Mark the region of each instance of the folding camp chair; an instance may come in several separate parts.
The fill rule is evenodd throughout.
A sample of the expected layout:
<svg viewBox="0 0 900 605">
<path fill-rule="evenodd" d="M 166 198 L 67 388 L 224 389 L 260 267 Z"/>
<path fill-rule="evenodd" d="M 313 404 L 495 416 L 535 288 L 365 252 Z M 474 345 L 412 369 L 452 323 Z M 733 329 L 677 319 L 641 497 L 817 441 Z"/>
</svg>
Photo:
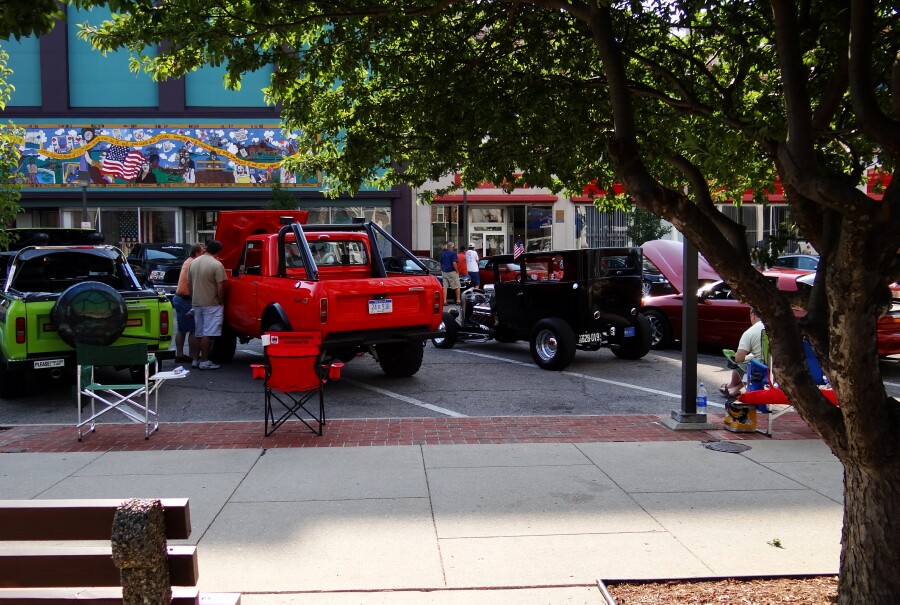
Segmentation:
<svg viewBox="0 0 900 605">
<path fill-rule="evenodd" d="M 320 362 L 321 336 L 319 332 L 273 332 L 262 335 L 265 355 L 265 365 L 253 364 L 254 378 L 264 377 L 265 415 L 264 433 L 266 438 L 291 417 L 297 418 L 315 434 L 321 435 L 325 423 L 324 388 L 325 383 L 339 378 L 342 363 L 324 364 Z M 285 411 L 276 419 L 274 414 L 273 402 L 279 402 Z M 314 397 L 318 399 L 318 405 L 316 409 Z"/>
<path fill-rule="evenodd" d="M 757 360 L 751 360 L 748 366 L 747 390 L 739 396 L 735 402 L 726 405 L 725 428 L 733 432 L 759 432 L 771 438 L 774 421 L 786 413 L 796 411 L 775 379 L 771 366 L 771 361 L 767 355 L 768 365 Z M 821 365 L 815 355 L 810 343 L 804 339 L 803 344 L 807 367 L 815 383 L 820 386 L 823 395 L 837 406 L 834 390 L 828 387 Z M 767 429 L 763 431 L 757 428 L 757 413 L 767 414 Z"/>
<path fill-rule="evenodd" d="M 112 410 L 117 410 L 134 423 L 143 423 L 145 428 L 145 439 L 158 429 L 157 397 L 154 391 L 152 410 L 150 403 L 151 386 L 150 377 L 150 367 L 156 363 L 155 355 L 148 355 L 146 342 L 122 346 L 99 346 L 80 344 L 76 346 L 77 370 L 77 396 L 78 418 L 76 427 L 78 431 L 78 441 L 82 440 L 84 433 L 82 429 L 85 425 L 89 426 L 88 432 L 95 432 L 95 420 L 100 416 Z M 95 371 L 96 366 L 122 366 L 143 367 L 143 381 L 123 384 L 105 384 L 97 382 Z M 90 415 L 86 418 L 82 419 L 82 411 L 87 399 L 90 399 Z M 102 406 L 97 410 L 98 403 Z"/>
</svg>

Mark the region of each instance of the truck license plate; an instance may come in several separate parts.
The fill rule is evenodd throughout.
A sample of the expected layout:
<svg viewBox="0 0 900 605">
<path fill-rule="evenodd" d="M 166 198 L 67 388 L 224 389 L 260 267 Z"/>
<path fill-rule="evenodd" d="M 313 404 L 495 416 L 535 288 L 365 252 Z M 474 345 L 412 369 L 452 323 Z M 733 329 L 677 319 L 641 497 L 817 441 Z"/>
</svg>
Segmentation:
<svg viewBox="0 0 900 605">
<path fill-rule="evenodd" d="M 633 327 L 626 327 L 624 331 L 624 337 L 634 337 L 635 335 L 635 328 Z"/>
<path fill-rule="evenodd" d="M 596 332 L 594 333 L 590 333 L 580 334 L 578 338 L 579 344 L 597 343 L 601 342 L 601 334 Z"/>
<path fill-rule="evenodd" d="M 150 279 L 159 281 L 164 280 L 165 276 L 165 271 L 159 270 L 153 270 L 155 271 L 151 271 L 150 278 Z"/>
<path fill-rule="evenodd" d="M 38 360 L 34 361 L 34 369 L 39 369 L 59 367 L 63 367 L 65 363 L 64 359 L 49 359 L 47 360 Z"/>
<path fill-rule="evenodd" d="M 368 300 L 369 314 L 373 314 L 392 313 L 392 299 L 382 299 L 378 300 Z"/>
</svg>

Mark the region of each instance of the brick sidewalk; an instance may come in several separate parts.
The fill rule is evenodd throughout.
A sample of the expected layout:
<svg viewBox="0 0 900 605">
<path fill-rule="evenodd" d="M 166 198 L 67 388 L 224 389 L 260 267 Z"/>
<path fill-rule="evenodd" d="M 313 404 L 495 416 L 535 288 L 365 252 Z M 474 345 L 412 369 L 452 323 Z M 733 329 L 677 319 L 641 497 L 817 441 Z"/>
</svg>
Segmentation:
<svg viewBox="0 0 900 605">
<path fill-rule="evenodd" d="M 74 426 L 46 425 L 28 425 L 0 428 L 0 453 L 23 452 L 118 451 L 314 447 L 347 447 L 407 445 L 541 443 L 690 441 L 714 441 L 767 439 L 760 433 L 737 434 L 720 429 L 700 431 L 672 431 L 661 425 L 659 416 L 647 415 L 625 416 L 528 416 L 457 418 L 340 419 L 328 420 L 322 438 L 310 433 L 298 422 L 288 422 L 269 438 L 263 437 L 263 422 L 162 423 L 157 433 L 145 441 L 141 424 L 97 424 L 97 431 L 78 443 Z M 775 424 L 774 440 L 818 438 L 796 414 L 787 414 Z M 723 416 L 710 414 L 709 421 L 721 428 Z"/>
</svg>

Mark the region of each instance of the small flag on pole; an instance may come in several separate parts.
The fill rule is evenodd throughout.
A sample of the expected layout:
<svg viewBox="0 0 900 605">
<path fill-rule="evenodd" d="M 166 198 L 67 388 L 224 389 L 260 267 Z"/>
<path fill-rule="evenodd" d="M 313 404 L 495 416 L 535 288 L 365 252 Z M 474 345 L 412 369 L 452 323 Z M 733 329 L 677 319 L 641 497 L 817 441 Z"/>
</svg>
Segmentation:
<svg viewBox="0 0 900 605">
<path fill-rule="evenodd" d="M 103 158 L 101 172 L 114 175 L 125 180 L 132 180 L 139 174 L 144 158 L 142 153 L 136 150 L 130 150 L 126 147 L 115 145 L 110 145 Z"/>
<path fill-rule="evenodd" d="M 513 252 L 514 260 L 519 258 L 525 251 L 523 242 L 520 237 L 515 243 Z"/>
</svg>

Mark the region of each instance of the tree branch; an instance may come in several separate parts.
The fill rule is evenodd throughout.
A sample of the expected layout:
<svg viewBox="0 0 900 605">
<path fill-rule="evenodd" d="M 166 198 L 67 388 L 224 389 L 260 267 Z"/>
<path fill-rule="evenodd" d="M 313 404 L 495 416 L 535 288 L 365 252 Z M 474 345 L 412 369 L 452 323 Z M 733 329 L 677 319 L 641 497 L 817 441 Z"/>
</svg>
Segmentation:
<svg viewBox="0 0 900 605">
<path fill-rule="evenodd" d="M 892 119 L 883 113 L 879 107 L 874 92 L 871 69 L 873 36 L 886 34 L 875 30 L 875 0 L 853 0 L 851 8 L 850 55 L 850 95 L 854 109 L 858 115 L 861 126 L 867 135 L 892 154 L 900 153 L 900 121 Z M 896 77 L 900 71 L 895 58 L 893 69 L 895 88 L 900 88 Z M 897 93 L 893 97 L 895 103 L 900 103 Z"/>
</svg>

